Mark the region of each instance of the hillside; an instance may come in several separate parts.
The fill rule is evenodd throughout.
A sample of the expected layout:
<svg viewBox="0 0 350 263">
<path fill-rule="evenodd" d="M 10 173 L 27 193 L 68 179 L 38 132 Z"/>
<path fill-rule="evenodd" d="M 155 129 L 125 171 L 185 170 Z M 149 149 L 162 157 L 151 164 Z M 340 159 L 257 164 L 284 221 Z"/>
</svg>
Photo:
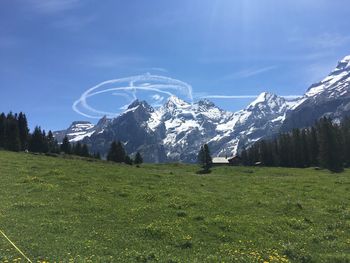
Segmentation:
<svg viewBox="0 0 350 263">
<path fill-rule="evenodd" d="M 194 173 L 198 168 L 193 165 L 167 164 L 157 165 L 144 165 L 140 168 L 99 162 L 91 162 L 0 151 L 0 227 L 33 261 L 116 262 L 264 262 L 350 262 L 350 238 L 349 234 L 350 218 L 350 171 L 339 174 L 307 169 L 228 167 L 215 168 L 211 174 L 204 176 Z M 14 262 L 20 256 L 1 235 L 0 240 L 0 261 Z"/>
</svg>

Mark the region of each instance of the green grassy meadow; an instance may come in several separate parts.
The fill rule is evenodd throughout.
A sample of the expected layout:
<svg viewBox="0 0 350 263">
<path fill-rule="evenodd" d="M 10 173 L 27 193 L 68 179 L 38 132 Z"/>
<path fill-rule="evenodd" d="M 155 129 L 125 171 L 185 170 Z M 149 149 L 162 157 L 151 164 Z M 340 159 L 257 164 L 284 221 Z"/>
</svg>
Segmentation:
<svg viewBox="0 0 350 263">
<path fill-rule="evenodd" d="M 145 164 L 140 167 L 114 164 L 98 161 L 79 160 L 0 151 L 0 229 L 34 262 L 236 262 L 350 262 L 350 170 L 340 174 L 333 174 L 325 170 L 251 167 L 217 167 L 208 175 L 197 175 L 198 166 L 179 164 Z M 25 262 L 24 258 L 0 235 L 0 262 Z"/>
</svg>

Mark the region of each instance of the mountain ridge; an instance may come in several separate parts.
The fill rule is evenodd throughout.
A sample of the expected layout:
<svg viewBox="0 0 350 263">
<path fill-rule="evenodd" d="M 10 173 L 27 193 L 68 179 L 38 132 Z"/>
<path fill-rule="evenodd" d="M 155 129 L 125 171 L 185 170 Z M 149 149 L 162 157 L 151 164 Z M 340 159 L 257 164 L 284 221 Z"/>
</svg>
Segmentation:
<svg viewBox="0 0 350 263">
<path fill-rule="evenodd" d="M 218 107 L 207 98 L 193 103 L 189 103 L 175 96 L 170 96 L 162 106 L 154 108 L 145 101 L 136 100 L 131 103 L 126 110 L 114 119 L 103 118 L 93 127 L 87 124 L 77 123 L 65 131 L 54 133 L 57 139 L 62 137 L 63 133 L 69 136 L 72 142 L 80 140 L 88 144 L 92 152 L 100 151 L 101 155 L 105 155 L 111 142 L 115 140 L 122 140 L 129 154 L 134 154 L 138 151 L 142 152 L 148 162 L 171 162 L 175 161 L 196 162 L 197 152 L 201 144 L 208 143 L 214 156 L 229 156 L 234 155 L 241 149 L 249 146 L 260 139 L 271 137 L 282 131 L 288 131 L 294 128 L 306 127 L 312 125 L 314 121 L 323 116 L 328 116 L 336 118 L 341 118 L 350 113 L 350 56 L 346 56 L 344 59 L 340 60 L 336 68 L 323 80 L 310 86 L 304 95 L 299 98 L 289 100 L 269 92 L 263 92 L 253 101 L 243 109 L 235 112 L 226 111 Z M 85 138 L 83 132 L 87 133 Z"/>
<path fill-rule="evenodd" d="M 208 142 L 212 146 L 214 155 L 231 155 L 235 154 L 238 148 L 238 141 L 235 137 L 243 138 L 242 134 L 235 133 L 236 130 L 243 130 L 242 126 L 247 126 L 246 119 L 250 120 L 252 112 L 260 112 L 260 118 L 264 116 L 277 115 L 274 117 L 281 117 L 287 108 L 286 100 L 272 93 L 264 92 L 254 101 L 243 110 L 236 112 L 225 111 L 218 107 L 211 101 L 207 99 L 200 100 L 192 104 L 181 99 L 175 96 L 170 96 L 162 106 L 155 109 L 145 101 L 139 100 L 134 101 L 117 117 L 113 119 L 102 118 L 97 125 L 90 124 L 86 129 L 86 137 L 82 138 L 84 132 L 81 124 L 89 122 L 75 122 L 65 131 L 60 131 L 53 133 L 57 139 L 62 138 L 67 135 L 72 143 L 80 140 L 89 145 L 92 151 L 98 151 L 105 155 L 111 139 L 120 140 L 124 142 L 129 150 L 134 154 L 136 150 L 142 152 L 144 146 L 154 148 L 155 141 L 150 144 L 144 140 L 143 144 L 135 143 L 135 147 L 128 146 L 131 140 L 121 133 L 131 133 L 136 130 L 140 130 L 153 138 L 164 152 L 164 156 L 152 157 L 150 161 L 154 158 L 157 160 L 195 162 L 198 148 L 204 143 Z M 122 131 L 116 126 L 134 122 L 138 125 L 131 125 L 128 130 Z M 248 134 L 247 139 L 253 142 L 257 140 Z M 77 124 L 79 127 L 79 134 L 70 132 L 76 129 Z M 223 146 L 228 142 L 232 144 L 229 146 Z M 270 104 L 264 105 L 265 99 Z M 133 138 L 140 136 L 139 132 L 135 132 L 139 134 Z M 143 137 L 147 137 L 144 133 Z M 100 139 L 104 137 L 108 139 Z"/>
</svg>

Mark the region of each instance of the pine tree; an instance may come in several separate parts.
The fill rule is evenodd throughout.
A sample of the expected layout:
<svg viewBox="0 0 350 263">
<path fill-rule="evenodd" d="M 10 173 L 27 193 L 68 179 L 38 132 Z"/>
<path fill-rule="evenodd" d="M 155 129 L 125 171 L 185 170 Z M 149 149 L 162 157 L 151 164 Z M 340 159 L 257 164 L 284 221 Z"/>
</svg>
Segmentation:
<svg viewBox="0 0 350 263">
<path fill-rule="evenodd" d="M 0 149 L 3 148 L 5 148 L 5 142 L 6 136 L 5 138 L 6 129 L 7 119 L 5 114 L 3 113 L 1 113 L 0 116 Z"/>
<path fill-rule="evenodd" d="M 302 160 L 302 167 L 310 167 L 310 149 L 308 141 L 308 131 L 305 129 L 303 129 L 301 133 L 301 146 L 302 152 L 301 150 Z"/>
<path fill-rule="evenodd" d="M 72 153 L 79 156 L 82 155 L 82 147 L 81 142 L 78 141 L 76 144 L 72 145 Z"/>
<path fill-rule="evenodd" d="M 48 152 L 53 153 L 57 153 L 59 152 L 58 145 L 57 141 L 55 139 L 51 130 L 48 133 L 46 140 L 48 145 Z"/>
<path fill-rule="evenodd" d="M 47 139 L 46 133 L 44 129 L 42 132 L 42 151 L 43 153 L 47 153 L 49 150 L 49 145 Z"/>
<path fill-rule="evenodd" d="M 27 119 L 25 114 L 21 112 L 20 112 L 18 116 L 19 137 L 21 144 L 21 148 L 22 150 L 26 150 L 28 147 L 29 130 L 28 125 Z"/>
<path fill-rule="evenodd" d="M 12 151 L 20 151 L 21 148 L 19 134 L 19 129 L 18 124 L 17 115 L 14 115 L 10 112 L 7 116 L 6 126 L 5 131 L 5 149 Z"/>
<path fill-rule="evenodd" d="M 67 136 L 65 136 L 60 147 L 61 152 L 64 152 L 66 154 L 71 154 L 71 146 L 69 140 Z"/>
<path fill-rule="evenodd" d="M 133 163 L 133 161 L 127 154 L 125 158 L 125 163 L 129 165 L 132 165 Z"/>
<path fill-rule="evenodd" d="M 110 161 L 114 161 L 114 163 L 117 158 L 117 143 L 114 141 L 113 141 L 110 146 L 109 152 L 108 152 L 107 156 L 107 160 Z"/>
<path fill-rule="evenodd" d="M 322 167 L 334 172 L 339 172 L 343 170 L 341 151 L 340 143 L 337 137 L 340 136 L 339 135 L 336 129 L 333 125 L 330 119 L 325 117 L 320 120 L 318 129 L 319 131 L 320 163 Z"/>
<path fill-rule="evenodd" d="M 138 164 L 142 164 L 143 163 L 143 159 L 140 153 L 141 152 L 137 152 L 135 156 L 135 158 L 134 163 L 138 165 Z"/>
<path fill-rule="evenodd" d="M 250 162 L 248 158 L 248 154 L 246 149 L 244 148 L 243 148 L 240 154 L 240 157 L 242 161 L 242 164 L 246 166 L 246 165 L 250 165 Z"/>
<path fill-rule="evenodd" d="M 43 152 L 44 150 L 43 132 L 42 132 L 40 127 L 38 126 L 36 126 L 30 138 L 29 145 L 29 151 L 34 152 Z"/>
<path fill-rule="evenodd" d="M 297 167 L 302 168 L 303 166 L 303 155 L 304 155 L 302 150 L 303 150 L 301 138 L 300 131 L 299 129 L 293 129 L 292 133 L 293 147 L 293 157 L 292 162 L 294 167 Z"/>
<path fill-rule="evenodd" d="M 308 142 L 309 146 L 309 161 L 311 166 L 318 166 L 319 164 L 319 145 L 317 135 L 317 131 L 315 127 L 312 127 L 310 130 L 309 138 Z"/>
<path fill-rule="evenodd" d="M 342 122 L 341 126 L 340 126 L 342 138 L 343 145 L 342 149 L 342 153 L 344 158 L 344 164 L 347 168 L 348 167 L 350 166 L 350 117 L 346 117 Z"/>
<path fill-rule="evenodd" d="M 212 167 L 212 159 L 211 157 L 209 148 L 207 144 L 204 144 L 200 149 L 198 155 L 198 162 L 201 166 L 202 167 L 204 172 L 209 172 L 211 167 Z"/>
<path fill-rule="evenodd" d="M 86 157 L 90 157 L 90 152 L 89 154 L 88 146 L 85 144 L 83 144 L 81 150 L 81 156 Z"/>
<path fill-rule="evenodd" d="M 123 163 L 121 162 L 125 162 L 126 154 L 126 153 L 122 144 L 120 141 L 118 141 L 117 146 L 117 150 L 116 154 L 117 158 L 116 157 L 116 162 Z"/>
<path fill-rule="evenodd" d="M 94 153 L 93 157 L 96 159 L 101 160 L 101 156 L 99 152 L 95 153 Z"/>
<path fill-rule="evenodd" d="M 205 161 L 205 157 L 204 148 L 205 147 L 201 146 L 197 156 L 197 161 L 200 166 L 202 166 L 203 165 Z"/>
<path fill-rule="evenodd" d="M 110 149 L 107 156 L 107 160 L 112 161 L 119 163 L 125 162 L 126 154 L 126 153 L 122 144 L 119 140 L 118 142 L 113 141 L 110 147 Z"/>
</svg>

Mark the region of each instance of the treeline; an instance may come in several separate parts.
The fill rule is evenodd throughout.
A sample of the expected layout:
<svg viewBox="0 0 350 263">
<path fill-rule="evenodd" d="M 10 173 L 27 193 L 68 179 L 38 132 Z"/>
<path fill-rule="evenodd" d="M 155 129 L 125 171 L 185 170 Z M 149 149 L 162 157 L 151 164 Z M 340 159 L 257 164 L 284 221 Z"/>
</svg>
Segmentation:
<svg viewBox="0 0 350 263">
<path fill-rule="evenodd" d="M 120 163 L 125 163 L 130 165 L 134 164 L 138 165 L 142 163 L 143 163 L 143 159 L 140 153 L 138 151 L 136 154 L 134 159 L 131 158 L 126 152 L 124 148 L 122 143 L 119 140 L 118 142 L 114 141 L 113 141 L 110 146 L 110 148 L 107 156 L 107 160 L 110 161 Z"/>
<path fill-rule="evenodd" d="M 294 167 L 304 168 L 305 167 L 320 167 L 328 169 L 335 172 L 339 172 L 343 171 L 344 167 L 350 167 L 350 118 L 345 119 L 339 124 L 334 123 L 330 118 L 325 117 L 316 122 L 313 127 L 305 129 L 295 129 L 289 133 L 283 133 L 271 140 L 262 140 L 256 143 L 248 149 L 243 149 L 240 154 L 241 161 L 243 165 L 255 165 L 259 164 L 267 166 Z"/>
<path fill-rule="evenodd" d="M 31 134 L 28 127 L 28 122 L 25 114 L 21 112 L 19 114 L 10 112 L 6 116 L 4 112 L 0 114 L 0 149 L 3 149 L 11 151 L 27 151 L 37 153 L 56 153 L 58 154 L 62 152 L 66 154 L 72 154 L 85 157 L 94 157 L 100 159 L 100 155 L 99 153 L 91 155 L 86 144 L 82 144 L 79 142 L 75 144 L 70 143 L 67 136 L 64 138 L 63 142 L 60 146 L 54 137 L 52 131 L 48 131 L 48 134 L 38 126 L 35 127 L 33 132 Z"/>
<path fill-rule="evenodd" d="M 62 142 L 62 144 L 60 144 L 59 151 L 64 153 L 66 154 L 70 154 L 85 157 L 92 157 L 97 159 L 101 159 L 100 153 L 98 153 L 90 154 L 88 147 L 86 144 L 82 144 L 82 143 L 78 141 L 77 143 L 70 143 L 68 138 L 69 137 L 65 136 Z"/>
<path fill-rule="evenodd" d="M 26 116 L 24 113 L 14 114 L 11 112 L 6 115 L 3 113 L 0 114 L 0 149 L 12 151 L 27 151 L 37 153 L 50 153 L 57 154 L 64 153 L 64 154 L 101 159 L 100 153 L 95 153 L 91 154 L 87 145 L 80 142 L 71 143 L 66 135 L 60 145 L 53 135 L 52 131 L 48 131 L 47 133 L 38 126 L 34 127 L 34 132 L 30 133 Z M 107 160 L 119 163 L 134 164 L 139 164 L 143 163 L 143 159 L 140 153 L 138 151 L 133 159 L 127 154 L 121 142 L 120 141 L 116 142 L 114 141 L 111 145 L 107 156 Z"/>
<path fill-rule="evenodd" d="M 6 115 L 3 113 L 0 114 L 0 148 L 12 151 L 18 151 L 27 149 L 29 141 L 28 139 L 29 135 L 29 131 L 28 126 L 26 115 L 22 113 L 22 112 L 18 114 L 14 114 L 11 112 Z"/>
</svg>

